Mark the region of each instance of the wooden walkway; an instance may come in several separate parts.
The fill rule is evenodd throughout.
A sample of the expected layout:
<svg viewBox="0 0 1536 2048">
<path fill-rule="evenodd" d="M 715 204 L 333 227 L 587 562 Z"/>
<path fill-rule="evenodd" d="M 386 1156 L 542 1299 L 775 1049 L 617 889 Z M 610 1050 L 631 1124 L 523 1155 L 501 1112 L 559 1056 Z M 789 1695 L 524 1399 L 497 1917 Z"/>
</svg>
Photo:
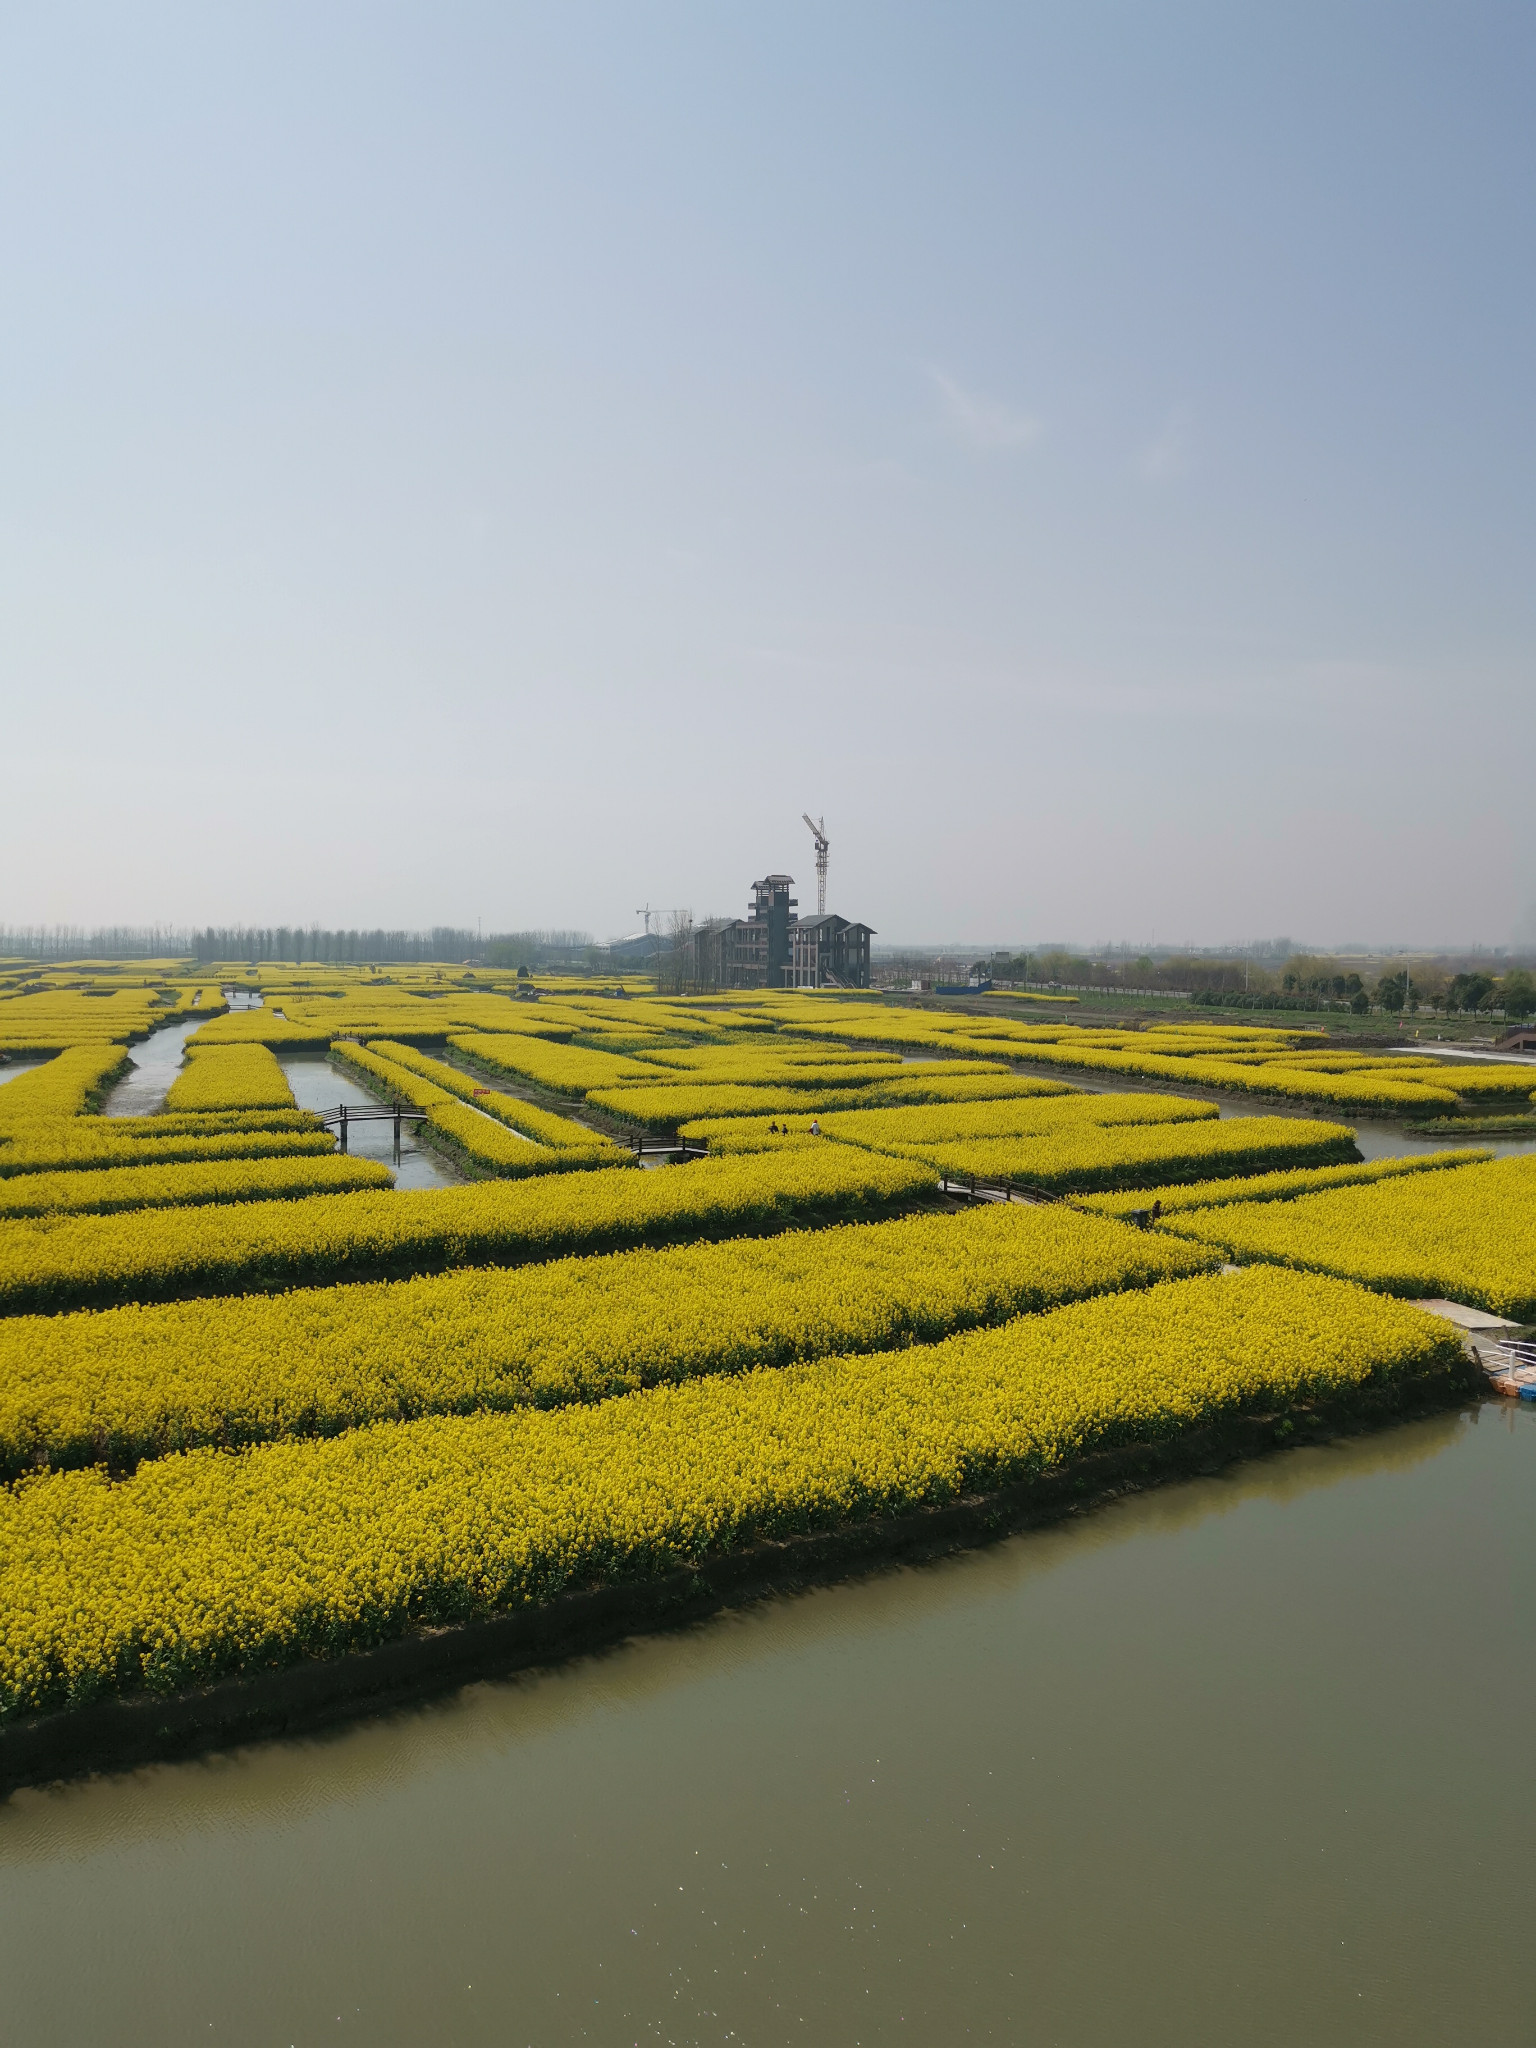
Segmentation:
<svg viewBox="0 0 1536 2048">
<path fill-rule="evenodd" d="M 1049 1204 L 1066 1200 L 1065 1196 L 1009 1179 L 990 1180 L 973 1176 L 940 1176 L 940 1191 L 952 1197 L 967 1196 L 973 1199 L 994 1202 L 1018 1201 L 1037 1204 Z"/>
<path fill-rule="evenodd" d="M 352 1124 L 383 1121 L 392 1123 L 395 1150 L 399 1152 L 403 1123 L 420 1123 L 428 1120 L 428 1112 L 399 1106 L 380 1105 L 376 1107 L 342 1104 L 333 1111 L 313 1112 L 324 1126 L 338 1129 L 339 1150 L 347 1152 L 349 1128 Z"/>
<path fill-rule="evenodd" d="M 1505 1397 L 1536 1402 L 1536 1343 L 1514 1340 L 1508 1340 L 1478 1354 L 1489 1380 L 1491 1391 Z"/>
</svg>

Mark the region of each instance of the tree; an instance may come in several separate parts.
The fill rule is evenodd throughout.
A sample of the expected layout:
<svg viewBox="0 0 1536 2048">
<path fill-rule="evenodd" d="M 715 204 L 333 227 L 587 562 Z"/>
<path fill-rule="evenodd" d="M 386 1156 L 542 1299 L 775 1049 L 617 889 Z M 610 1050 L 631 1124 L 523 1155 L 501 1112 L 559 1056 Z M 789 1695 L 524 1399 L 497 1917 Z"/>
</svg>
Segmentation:
<svg viewBox="0 0 1536 2048">
<path fill-rule="evenodd" d="M 1449 997 L 1452 1007 L 1461 1011 L 1481 1009 L 1487 1002 L 1494 992 L 1495 985 L 1492 977 L 1479 971 L 1456 975 L 1450 984 Z"/>
<path fill-rule="evenodd" d="M 1516 969 L 1504 977 L 1498 991 L 1500 1004 L 1508 1018 L 1524 1021 L 1536 1012 L 1536 979 L 1528 970 Z"/>
<path fill-rule="evenodd" d="M 1394 1014 L 1401 1012 L 1404 1008 L 1407 992 L 1405 977 L 1402 973 L 1384 976 L 1378 981 L 1375 993 L 1376 1000 L 1384 1010 Z"/>
<path fill-rule="evenodd" d="M 694 921 L 690 908 L 668 912 L 666 927 L 667 946 L 658 959 L 657 991 L 665 993 L 682 993 L 696 985 L 698 973 L 696 954 Z"/>
<path fill-rule="evenodd" d="M 1368 1014 L 1370 1007 L 1370 999 L 1363 987 L 1356 990 L 1350 1001 L 1350 1009 L 1354 1014 L 1362 1016 Z"/>
</svg>

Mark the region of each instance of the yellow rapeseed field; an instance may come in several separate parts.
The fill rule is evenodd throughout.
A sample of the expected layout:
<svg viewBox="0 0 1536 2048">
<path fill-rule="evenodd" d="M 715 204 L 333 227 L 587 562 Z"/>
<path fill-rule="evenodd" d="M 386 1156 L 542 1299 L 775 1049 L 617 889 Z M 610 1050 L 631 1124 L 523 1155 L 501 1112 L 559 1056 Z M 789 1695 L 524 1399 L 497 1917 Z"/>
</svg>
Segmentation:
<svg viewBox="0 0 1536 2048">
<path fill-rule="evenodd" d="M 1097 1094 L 1059 1089 L 1049 1094 L 1008 1096 L 979 1103 L 955 1103 L 836 1113 L 825 1119 L 825 1130 L 844 1141 L 881 1149 L 898 1146 L 917 1147 L 942 1142 L 1037 1138 L 1093 1127 L 1204 1123 L 1215 1123 L 1219 1114 L 1217 1104 L 1150 1092 Z"/>
<path fill-rule="evenodd" d="M 275 1012 L 273 1008 L 233 1010 L 204 1024 L 186 1043 L 189 1056 L 206 1050 L 247 1046 L 281 1047 L 291 1051 L 324 1051 L 333 1036 L 346 1027 L 337 1019 L 299 1023 Z"/>
<path fill-rule="evenodd" d="M 563 978 L 531 1001 L 511 970 L 264 964 L 0 973 L 0 1044 L 57 1054 L 0 1089 L 0 1717 L 263 1668 L 547 1600 L 567 1589 L 670 1572 L 742 1546 L 977 1494 L 1103 1448 L 1462 1363 L 1456 1334 L 1388 1294 L 1443 1294 L 1536 1315 L 1536 1160 L 1469 1164 L 1470 1154 L 1359 1163 L 1349 1129 L 1287 1117 L 1219 1118 L 1213 1090 L 1422 1114 L 1530 1092 L 1527 1068 L 1325 1047 L 1316 1033 L 1190 1018 L 1135 1032 L 779 993 L 681 998 Z M 399 1193 L 382 1165 L 341 1157 L 318 1120 L 296 1110 L 275 1051 L 328 1048 L 376 1094 L 426 1112 L 425 1138 L 478 1180 L 466 1187 Z M 95 1115 L 132 1042 L 181 1017 L 198 1023 L 164 1112 L 118 1120 Z M 600 1120 L 707 1140 L 709 1159 L 656 1170 L 528 1091 L 583 1100 Z M 1080 1205 L 945 1203 L 939 1176 L 1084 1192 Z M 265 1006 L 224 1013 L 224 984 L 260 993 Z M 1119 1217 L 1157 1201 L 1160 1229 L 1133 1231 Z"/>
<path fill-rule="evenodd" d="M 753 1085 L 767 1085 L 809 1072 L 819 1079 L 831 1073 L 872 1070 L 888 1073 L 900 1070 L 902 1063 L 899 1053 L 780 1040 L 765 1045 L 761 1032 L 722 1044 L 677 1044 L 658 1039 L 645 1053 L 647 1064 L 670 1069 L 678 1078 L 696 1081 L 745 1081 Z"/>
<path fill-rule="evenodd" d="M 1453 1151 L 1390 1158 L 1356 1164 L 1286 1170 L 1254 1176 L 1143 1188 L 1128 1192 L 1090 1194 L 1077 1198 L 1077 1207 L 1109 1216 L 1125 1216 L 1159 1204 L 1165 1213 L 1251 1201 L 1289 1200 L 1297 1196 L 1326 1189 L 1481 1162 L 1492 1156 L 1485 1150 L 1461 1149 Z"/>
<path fill-rule="evenodd" d="M 1160 1080 L 1285 1100 L 1326 1103 L 1346 1111 L 1435 1114 L 1454 1108 L 1457 1094 L 1519 1093 L 1518 1074 L 1529 1070 L 1481 1068 L 1491 1078 L 1459 1085 L 1473 1063 L 1435 1063 L 1428 1054 L 1395 1061 L 1383 1054 L 1314 1053 L 1319 1033 L 1197 1023 L 1138 1032 L 1084 1029 L 1066 1024 L 1025 1024 L 1003 1019 L 881 1007 L 832 1014 L 804 1005 L 797 1009 L 777 1009 L 783 1032 L 803 1037 L 822 1036 L 845 1042 L 947 1050 L 1020 1059 L 1083 1072 Z"/>
<path fill-rule="evenodd" d="M 622 1056 L 569 1044 L 559 1045 L 535 1037 L 473 1033 L 451 1035 L 449 1043 L 474 1065 L 490 1072 L 508 1075 L 574 1098 L 584 1097 L 589 1091 L 625 1079 L 661 1078 L 664 1073 L 632 1056 Z"/>
<path fill-rule="evenodd" d="M 1439 1085 L 1454 1089 L 1459 1096 L 1469 1099 L 1536 1099 L 1536 1068 L 1526 1064 L 1461 1061 L 1444 1061 L 1438 1066 Z"/>
<path fill-rule="evenodd" d="M 199 1162 L 15 1175 L 0 1179 L 0 1218 L 115 1212 L 291 1198 L 316 1194 L 387 1188 L 394 1184 L 390 1169 L 380 1163 L 331 1154 L 327 1156 L 288 1155 L 263 1159 L 245 1157 L 212 1163 Z"/>
<path fill-rule="evenodd" d="M 654 1577 L 747 1545 L 972 1496 L 1114 1445 L 1166 1438 L 1232 1413 L 1273 1411 L 1407 1373 L 1454 1369 L 1461 1355 L 1454 1333 L 1431 1317 L 1335 1281 L 1265 1270 L 1176 1281 L 917 1347 L 690 1381 L 591 1405 L 378 1424 L 333 1438 L 161 1457 L 116 1483 L 97 1470 L 38 1475 L 0 1493 L 0 1707 L 8 1716 L 147 1688 L 155 1692 L 376 1643 L 421 1623 L 442 1624 L 547 1601 L 570 1587 Z"/>
<path fill-rule="evenodd" d="M 576 1258 L 509 1270 L 479 1269 L 408 1281 L 134 1307 L 67 1316 L 0 1318 L 0 1468 L 8 1478 L 35 1464 L 129 1463 L 175 1449 L 326 1433 L 382 1419 L 597 1399 L 665 1381 L 940 1338 L 957 1329 L 1214 1267 L 1221 1254 L 1063 1209 L 1013 1204 L 745 1240 Z"/>
<path fill-rule="evenodd" d="M 1395 1073 L 1323 1073 L 1285 1067 L 1282 1058 L 1253 1062 L 1236 1057 L 1186 1056 L 1135 1045 L 1131 1047 L 1093 1046 L 1075 1038 L 1033 1048 L 1027 1055 L 1031 1060 L 1070 1070 L 1158 1080 L 1286 1100 L 1323 1102 L 1348 1110 L 1416 1111 L 1433 1114 L 1455 1106 L 1455 1096 L 1449 1086 Z"/>
<path fill-rule="evenodd" d="M 679 1076 L 662 1086 L 630 1083 L 590 1090 L 588 1104 L 615 1119 L 649 1129 L 668 1131 L 701 1121 L 789 1112 L 834 1110 L 900 1104 L 1037 1096 L 1045 1091 L 1041 1084 L 1017 1079 L 1001 1067 L 958 1061 L 945 1063 L 937 1072 L 925 1065 L 825 1070 L 814 1082 L 807 1071 L 787 1082 L 758 1085 L 721 1081 L 691 1083 Z"/>
<path fill-rule="evenodd" d="M 1444 1172 L 1407 1176 L 1276 1203 L 1238 1204 L 1172 1216 L 1162 1227 L 1223 1248 L 1235 1259 L 1267 1261 L 1346 1277 L 1393 1295 L 1456 1300 L 1523 1321 L 1536 1320 L 1536 1157 L 1518 1156 Z"/>
<path fill-rule="evenodd" d="M 857 1215 L 911 1202 L 932 1190 L 935 1176 L 923 1165 L 830 1145 L 820 1149 L 719 1160 L 642 1172 L 629 1167 L 559 1175 L 522 1183 L 485 1182 L 449 1189 L 335 1196 L 239 1205 L 220 1214 L 216 1229 L 201 1209 L 0 1222 L 0 1313 L 49 1312 L 84 1306 L 261 1290 L 435 1271 L 460 1264 L 515 1263 L 631 1244 L 731 1234 L 819 1216 Z"/>
<path fill-rule="evenodd" d="M 511 1107 L 514 1099 L 503 1096 L 487 1097 L 486 1107 L 472 1107 L 459 1095 L 375 1050 L 346 1043 L 332 1047 L 332 1060 L 353 1071 L 389 1101 L 407 1103 L 426 1111 L 428 1138 L 471 1171 L 510 1179 L 627 1163 L 624 1151 L 596 1134 L 583 1133 L 587 1143 L 554 1146 L 523 1135 L 510 1114 L 498 1118 L 490 1103 Z M 567 1119 L 549 1118 L 571 1134 L 581 1129 Z M 473 1097 L 473 1083 L 464 1079 L 463 1095 Z"/>
<path fill-rule="evenodd" d="M 1153 1185 L 1180 1177 L 1193 1179 L 1256 1172 L 1284 1164 L 1338 1164 L 1358 1156 L 1349 1128 L 1292 1117 L 1252 1117 L 1239 1119 L 1111 1128 L 1086 1123 L 1063 1127 L 1046 1135 L 995 1139 L 937 1140 L 888 1147 L 896 1155 L 924 1160 L 949 1179 L 1017 1183 L 1056 1193 Z"/>
<path fill-rule="evenodd" d="M 562 1150 L 607 1153 L 612 1164 L 616 1148 L 610 1139 L 579 1123 L 488 1087 L 457 1067 L 425 1055 L 413 1048 L 388 1041 L 373 1041 L 367 1049 L 378 1058 L 404 1068 L 441 1089 L 471 1103 L 476 1108 L 540 1144 Z"/>
<path fill-rule="evenodd" d="M 294 1107 L 294 1097 L 278 1060 L 266 1046 L 253 1044 L 196 1051 L 172 1083 L 165 1100 L 167 1109 L 173 1112 L 219 1111 Z"/>
<path fill-rule="evenodd" d="M 140 984 L 134 987 L 106 985 L 92 990 L 49 988 L 7 996 L 0 1004 L 0 1050 L 15 1055 L 48 1055 L 112 1043 L 122 1046 L 144 1038 L 155 1028 L 189 1012 L 193 992 Z"/>
<path fill-rule="evenodd" d="M 109 1120 L 83 1118 L 74 1128 L 74 1135 L 100 1134 L 119 1139 L 155 1139 L 180 1136 L 211 1136 L 242 1132 L 267 1131 L 314 1132 L 322 1128 L 320 1118 L 312 1112 L 295 1108 L 178 1113 L 163 1111 L 150 1115 L 113 1117 Z"/>
<path fill-rule="evenodd" d="M 14 1175 L 260 1157 L 322 1156 L 334 1151 L 334 1138 L 305 1117 L 300 1128 L 236 1128 L 204 1134 L 201 1130 L 177 1131 L 179 1119 L 165 1118 L 170 1134 L 163 1137 L 134 1130 L 120 1136 L 117 1121 L 85 1117 L 19 1128 L 10 1143 L 0 1141 L 0 1179 Z"/>
<path fill-rule="evenodd" d="M 75 1118 L 81 1115 L 110 1081 L 126 1066 L 126 1055 L 121 1045 L 81 1046 L 62 1052 L 42 1065 L 7 1081 L 0 1089 L 0 1134 L 16 1131 L 41 1119 Z"/>
</svg>

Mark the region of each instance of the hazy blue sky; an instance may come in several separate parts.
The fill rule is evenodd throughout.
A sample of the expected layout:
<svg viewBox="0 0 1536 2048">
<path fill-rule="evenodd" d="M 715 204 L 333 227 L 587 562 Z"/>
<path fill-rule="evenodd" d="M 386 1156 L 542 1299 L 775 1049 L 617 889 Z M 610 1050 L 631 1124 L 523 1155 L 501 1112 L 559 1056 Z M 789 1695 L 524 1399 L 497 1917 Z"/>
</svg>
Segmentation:
<svg viewBox="0 0 1536 2048">
<path fill-rule="evenodd" d="M 335 5 L 6 7 L 0 37 L 0 920 L 236 920 L 635 927 L 635 905 L 737 911 L 755 874 L 787 867 L 815 900 L 807 808 L 828 817 L 835 907 L 903 937 L 1507 941 L 1536 902 L 1536 411 L 1536 8 L 1519 4 L 1016 5 Z"/>
</svg>

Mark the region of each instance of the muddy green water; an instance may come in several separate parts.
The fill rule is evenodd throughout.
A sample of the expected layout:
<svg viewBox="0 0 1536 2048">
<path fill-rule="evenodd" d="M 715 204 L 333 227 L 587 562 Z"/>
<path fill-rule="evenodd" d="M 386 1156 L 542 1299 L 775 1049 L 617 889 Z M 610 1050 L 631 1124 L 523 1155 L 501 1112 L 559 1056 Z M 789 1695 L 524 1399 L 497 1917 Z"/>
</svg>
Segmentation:
<svg viewBox="0 0 1536 2048">
<path fill-rule="evenodd" d="M 1536 1694 L 1536 1414 L 1494 1405 L 1166 1489 L 979 1553 L 779 1601 L 337 1734 L 12 1800 L 0 1810 L 0 1995 L 7 2044 L 428 2044 L 989 2042 L 1079 2048 L 1332 2044 L 1527 2046 L 1536 2035 L 1536 1962 L 1525 1885 L 1536 1828 L 1529 1731 Z"/>
</svg>

